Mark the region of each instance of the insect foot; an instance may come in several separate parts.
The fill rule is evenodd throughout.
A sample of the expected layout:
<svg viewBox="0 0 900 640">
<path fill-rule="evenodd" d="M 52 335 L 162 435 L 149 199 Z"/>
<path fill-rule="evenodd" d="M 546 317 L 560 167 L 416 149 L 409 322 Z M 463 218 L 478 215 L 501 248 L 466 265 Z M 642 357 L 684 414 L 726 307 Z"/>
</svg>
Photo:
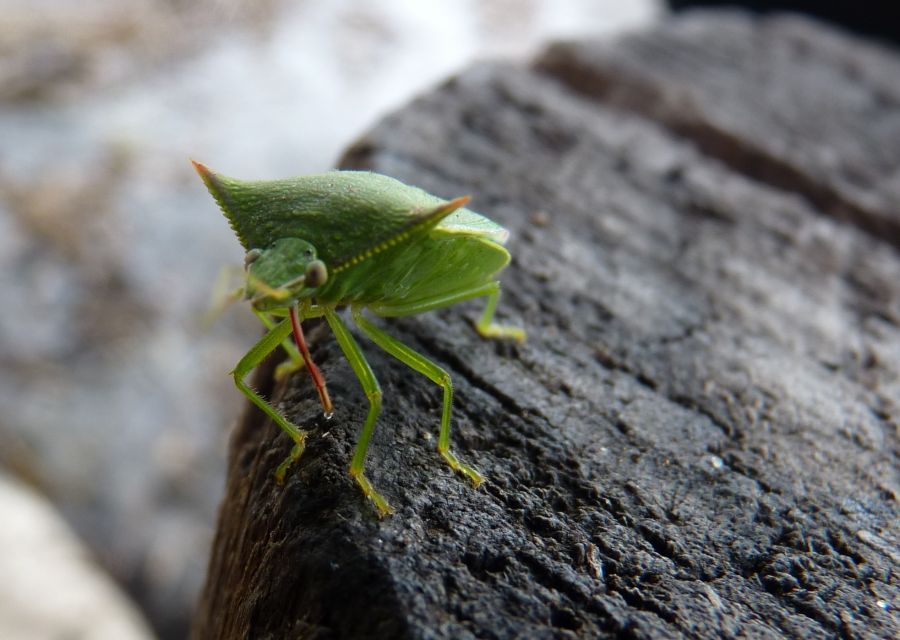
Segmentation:
<svg viewBox="0 0 900 640">
<path fill-rule="evenodd" d="M 394 510 L 383 496 L 376 491 L 371 483 L 362 472 L 351 469 L 350 474 L 357 482 L 365 495 L 374 503 L 379 513 L 379 517 L 382 518 L 395 512 Z"/>
<path fill-rule="evenodd" d="M 287 470 L 293 464 L 301 457 L 305 449 L 305 442 L 307 433 L 304 431 L 298 431 L 298 437 L 288 457 L 276 468 L 275 475 L 276 481 L 279 485 L 283 485 Z"/>
<path fill-rule="evenodd" d="M 527 336 L 524 329 L 510 325 L 502 325 L 494 323 L 483 325 L 480 322 L 475 325 L 476 330 L 482 337 L 496 339 L 511 339 L 520 344 L 525 342 Z"/>
<path fill-rule="evenodd" d="M 452 469 L 470 479 L 474 488 L 478 488 L 484 481 L 484 477 L 475 469 L 463 463 L 449 450 L 441 450 L 440 453 Z"/>
</svg>

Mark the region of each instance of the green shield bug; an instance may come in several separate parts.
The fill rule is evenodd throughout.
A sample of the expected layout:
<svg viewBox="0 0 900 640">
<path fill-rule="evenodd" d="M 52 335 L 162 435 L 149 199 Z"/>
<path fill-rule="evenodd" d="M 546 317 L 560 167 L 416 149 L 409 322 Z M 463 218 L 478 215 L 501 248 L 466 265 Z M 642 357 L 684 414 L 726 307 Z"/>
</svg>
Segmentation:
<svg viewBox="0 0 900 640">
<path fill-rule="evenodd" d="M 480 336 L 525 340 L 523 329 L 496 324 L 493 319 L 501 288 L 495 275 L 509 263 L 510 255 L 503 246 L 508 232 L 492 221 L 465 208 L 468 196 L 446 201 L 391 178 L 370 172 L 340 171 L 281 180 L 243 181 L 216 174 L 196 161 L 193 165 L 224 213 L 245 249 L 246 284 L 243 292 L 269 331 L 239 362 L 233 372 L 235 384 L 245 396 L 269 416 L 295 442 L 290 455 L 275 472 L 279 481 L 304 451 L 306 432 L 293 425 L 244 382 L 246 375 L 280 344 L 308 369 L 328 418 L 333 410 L 322 375 L 309 356 L 301 328 L 302 319 L 324 316 L 369 399 L 370 408 L 350 465 L 350 473 L 383 517 L 393 510 L 364 475 L 365 454 L 381 408 L 381 389 L 359 346 L 335 308 L 347 305 L 358 329 L 382 349 L 443 388 L 443 407 L 437 450 L 452 468 L 470 479 L 477 488 L 483 477 L 449 450 L 452 391 L 451 378 L 445 370 L 372 324 L 363 314 L 364 309 L 381 317 L 397 317 L 425 312 L 476 297 L 487 296 L 486 308 L 475 326 Z M 291 333 L 298 351 L 289 342 Z"/>
</svg>

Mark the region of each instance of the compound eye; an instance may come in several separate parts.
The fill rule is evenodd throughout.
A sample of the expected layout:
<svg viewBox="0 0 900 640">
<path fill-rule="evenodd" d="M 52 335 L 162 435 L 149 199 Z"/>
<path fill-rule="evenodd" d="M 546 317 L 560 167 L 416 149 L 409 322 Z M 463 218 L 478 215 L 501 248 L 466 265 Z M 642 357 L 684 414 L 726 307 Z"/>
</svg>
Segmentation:
<svg viewBox="0 0 900 640">
<path fill-rule="evenodd" d="M 310 287 L 319 287 L 327 281 L 327 270 L 325 264 L 320 260 L 315 260 L 310 262 L 305 271 L 305 286 Z"/>
<path fill-rule="evenodd" d="M 255 248 L 248 251 L 245 255 L 244 262 L 245 270 L 249 268 L 251 264 L 255 261 L 261 256 L 262 252 L 260 249 Z"/>
</svg>

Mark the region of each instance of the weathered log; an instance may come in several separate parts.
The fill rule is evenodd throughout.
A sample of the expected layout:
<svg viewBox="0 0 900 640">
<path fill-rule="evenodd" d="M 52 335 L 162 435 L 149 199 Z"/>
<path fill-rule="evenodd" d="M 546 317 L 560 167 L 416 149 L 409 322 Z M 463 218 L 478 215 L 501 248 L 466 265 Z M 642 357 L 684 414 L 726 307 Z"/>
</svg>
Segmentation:
<svg viewBox="0 0 900 640">
<path fill-rule="evenodd" d="M 896 198 L 900 121 L 900 60 L 885 51 L 798 19 L 752 20 L 736 14 L 696 14 L 614 42 L 558 44 L 532 66 L 478 65 L 389 117 L 349 151 L 342 166 L 378 170 L 446 197 L 473 194 L 473 206 L 511 229 L 513 262 L 503 275 L 502 318 L 526 326 L 530 339 L 522 346 L 481 340 L 471 327 L 478 303 L 378 324 L 450 370 L 455 388 L 453 447 L 489 478 L 477 492 L 450 471 L 435 452 L 441 390 L 361 339 L 385 392 L 383 413 L 368 458 L 368 474 L 398 510 L 381 521 L 345 472 L 368 404 L 333 339 L 323 330 L 309 335 L 337 408 L 327 422 L 305 374 L 273 393 L 288 417 L 314 433 L 303 457 L 280 488 L 272 476 L 290 443 L 256 411 L 249 409 L 232 440 L 228 486 L 194 634 L 199 638 L 737 637 L 894 637 L 898 635 L 898 426 L 900 419 L 900 268 Z M 258 383 L 271 388 L 271 371 L 262 371 Z"/>
</svg>

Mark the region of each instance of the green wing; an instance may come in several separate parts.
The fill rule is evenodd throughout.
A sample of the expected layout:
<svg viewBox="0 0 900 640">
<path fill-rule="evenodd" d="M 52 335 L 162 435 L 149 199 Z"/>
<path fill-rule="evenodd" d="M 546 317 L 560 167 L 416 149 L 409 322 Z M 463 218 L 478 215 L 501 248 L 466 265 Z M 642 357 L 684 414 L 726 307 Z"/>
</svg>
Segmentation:
<svg viewBox="0 0 900 640">
<path fill-rule="evenodd" d="M 436 230 L 453 234 L 476 236 L 485 238 L 501 245 L 505 245 L 510 233 L 504 228 L 486 217 L 467 209 L 462 208 L 457 210 L 442 221 Z"/>
</svg>

